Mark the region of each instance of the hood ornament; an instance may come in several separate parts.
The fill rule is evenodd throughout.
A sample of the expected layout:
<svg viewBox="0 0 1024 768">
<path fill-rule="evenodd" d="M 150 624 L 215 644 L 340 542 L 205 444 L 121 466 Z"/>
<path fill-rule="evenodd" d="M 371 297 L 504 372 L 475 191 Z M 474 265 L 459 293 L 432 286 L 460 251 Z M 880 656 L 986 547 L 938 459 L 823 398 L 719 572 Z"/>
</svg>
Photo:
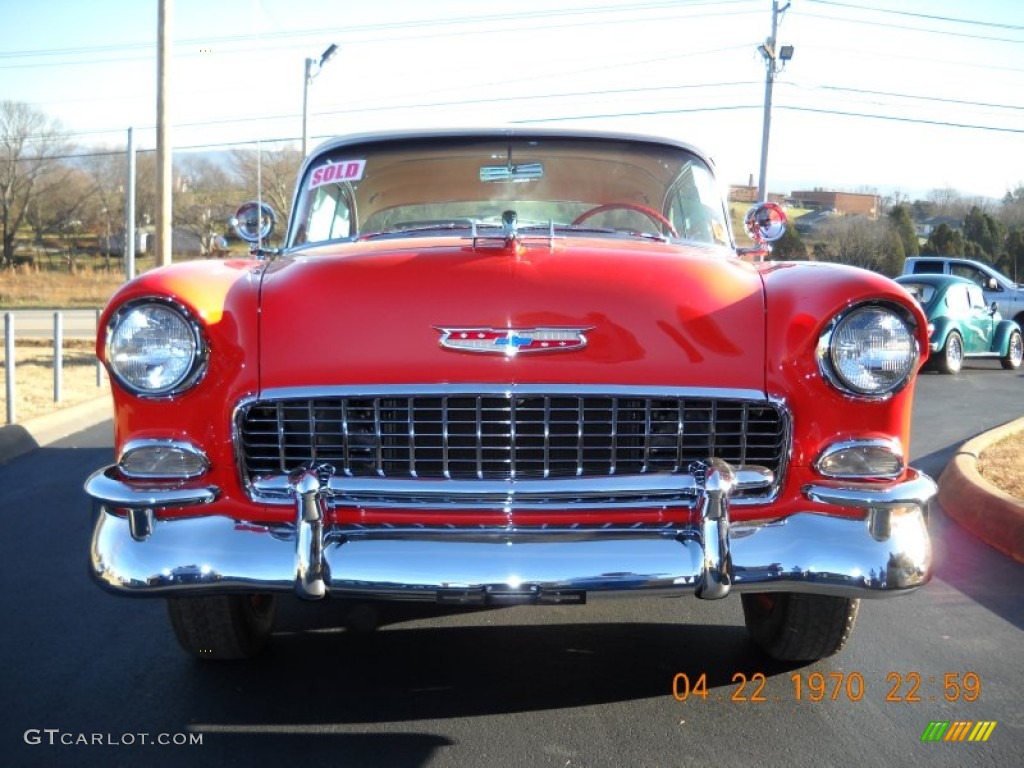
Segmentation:
<svg viewBox="0 0 1024 768">
<path fill-rule="evenodd" d="M 521 328 L 435 327 L 442 335 L 439 343 L 443 348 L 459 351 L 479 353 L 500 354 L 509 357 L 524 353 L 578 351 L 587 346 L 586 332 L 593 327 L 575 328 L 555 327 Z"/>
</svg>

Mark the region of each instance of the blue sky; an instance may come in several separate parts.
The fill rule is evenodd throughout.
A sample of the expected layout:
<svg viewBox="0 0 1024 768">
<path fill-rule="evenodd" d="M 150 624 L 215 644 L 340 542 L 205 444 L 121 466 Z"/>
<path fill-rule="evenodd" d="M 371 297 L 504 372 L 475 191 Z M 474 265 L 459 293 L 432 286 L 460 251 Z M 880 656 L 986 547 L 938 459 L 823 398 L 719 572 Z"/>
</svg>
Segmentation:
<svg viewBox="0 0 1024 768">
<path fill-rule="evenodd" d="M 765 69 L 757 48 L 770 33 L 771 0 L 522 0 L 516 3 L 453 0 L 173 0 L 171 118 L 176 149 L 205 149 L 299 140 L 304 58 L 317 57 L 332 42 L 340 47 L 309 87 L 311 144 L 330 135 L 414 126 L 485 125 L 535 121 L 670 135 L 710 150 L 726 183 L 756 182 L 761 148 Z M 996 198 L 1024 183 L 1024 1 L 1007 0 L 793 0 L 780 21 L 778 42 L 796 47 L 775 85 L 768 179 L 773 192 L 817 186 L 856 191 L 871 189 L 920 196 L 937 187 Z M 122 146 L 129 125 L 143 149 L 155 145 L 157 0 L 0 0 L 0 99 L 24 101 L 59 121 L 82 148 Z"/>
</svg>

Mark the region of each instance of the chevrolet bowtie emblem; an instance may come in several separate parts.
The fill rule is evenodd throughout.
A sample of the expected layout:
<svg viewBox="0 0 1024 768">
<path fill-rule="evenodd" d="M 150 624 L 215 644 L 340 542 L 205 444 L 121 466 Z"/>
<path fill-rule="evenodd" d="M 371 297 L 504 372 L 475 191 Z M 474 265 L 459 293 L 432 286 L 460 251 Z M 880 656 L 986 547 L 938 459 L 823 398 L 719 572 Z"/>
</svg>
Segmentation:
<svg viewBox="0 0 1024 768">
<path fill-rule="evenodd" d="M 592 328 L 567 328 L 559 327 L 499 329 L 490 328 L 436 327 L 441 333 L 440 345 L 447 349 L 469 352 L 498 354 L 512 356 L 523 353 L 570 351 L 583 349 L 587 343 L 585 333 Z"/>
</svg>

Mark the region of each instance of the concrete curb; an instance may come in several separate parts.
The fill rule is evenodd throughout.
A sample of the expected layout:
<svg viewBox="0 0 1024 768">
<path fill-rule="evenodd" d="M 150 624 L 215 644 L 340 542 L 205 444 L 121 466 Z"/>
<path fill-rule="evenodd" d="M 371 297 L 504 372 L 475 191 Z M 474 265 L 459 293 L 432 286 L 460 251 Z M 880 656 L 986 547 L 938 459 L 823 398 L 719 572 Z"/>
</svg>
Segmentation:
<svg viewBox="0 0 1024 768">
<path fill-rule="evenodd" d="M 947 465 L 938 481 L 938 501 L 947 514 L 980 539 L 1019 562 L 1024 563 L 1024 503 L 988 483 L 977 471 L 977 460 L 983 450 L 1006 437 L 1024 429 L 1024 417 L 983 434 L 965 443 Z"/>
<path fill-rule="evenodd" d="M 23 423 L 0 427 L 0 463 L 5 463 L 16 457 L 40 447 L 48 445 L 64 437 L 92 426 L 112 417 L 112 400 L 108 394 L 41 416 L 27 420 Z"/>
</svg>

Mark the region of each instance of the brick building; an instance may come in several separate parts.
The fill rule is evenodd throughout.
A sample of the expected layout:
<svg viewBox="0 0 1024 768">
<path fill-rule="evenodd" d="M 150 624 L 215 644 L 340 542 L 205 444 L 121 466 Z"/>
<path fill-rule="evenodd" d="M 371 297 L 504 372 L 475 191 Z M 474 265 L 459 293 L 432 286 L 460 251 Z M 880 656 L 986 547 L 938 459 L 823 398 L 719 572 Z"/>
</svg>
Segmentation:
<svg viewBox="0 0 1024 768">
<path fill-rule="evenodd" d="M 832 210 L 849 215 L 860 215 L 873 219 L 877 219 L 880 213 L 881 203 L 880 195 L 840 192 L 817 189 L 808 191 L 792 191 L 788 203 L 796 207 Z"/>
</svg>

